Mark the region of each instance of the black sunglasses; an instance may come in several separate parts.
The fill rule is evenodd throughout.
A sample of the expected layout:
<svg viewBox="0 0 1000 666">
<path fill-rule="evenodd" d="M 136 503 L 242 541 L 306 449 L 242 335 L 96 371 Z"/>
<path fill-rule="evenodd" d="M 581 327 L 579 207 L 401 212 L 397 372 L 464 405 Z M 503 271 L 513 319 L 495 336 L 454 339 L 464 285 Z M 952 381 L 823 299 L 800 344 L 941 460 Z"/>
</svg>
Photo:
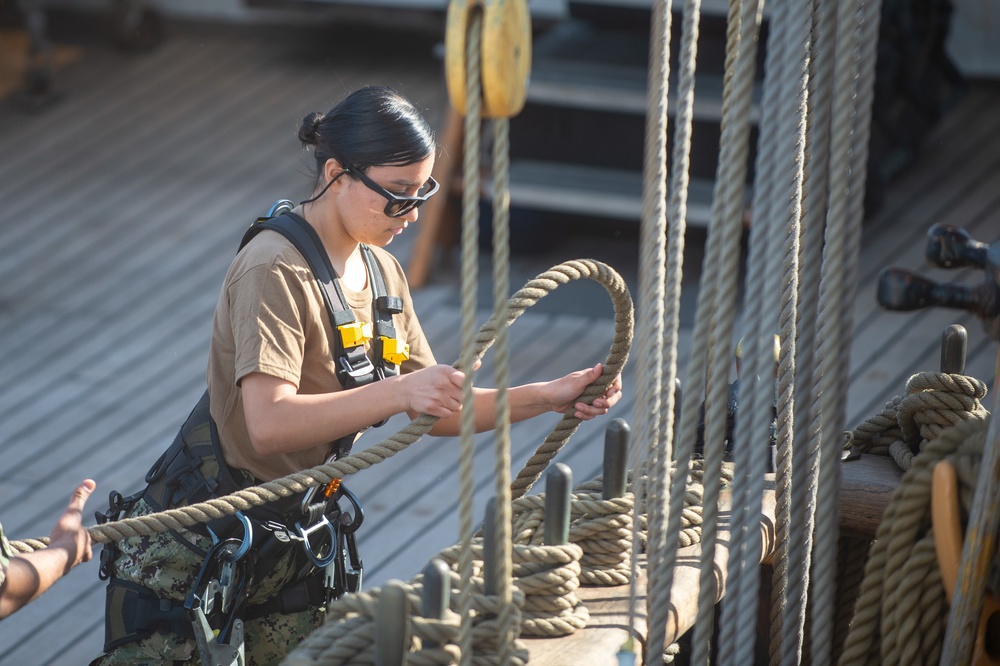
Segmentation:
<svg viewBox="0 0 1000 666">
<path fill-rule="evenodd" d="M 420 206 L 439 190 L 439 183 L 431 176 L 423 186 L 416 196 L 409 197 L 396 195 L 388 191 L 372 180 L 359 169 L 346 163 L 344 171 L 355 176 L 368 188 L 384 197 L 387 201 L 384 211 L 385 215 L 391 218 L 399 217 Z"/>
</svg>

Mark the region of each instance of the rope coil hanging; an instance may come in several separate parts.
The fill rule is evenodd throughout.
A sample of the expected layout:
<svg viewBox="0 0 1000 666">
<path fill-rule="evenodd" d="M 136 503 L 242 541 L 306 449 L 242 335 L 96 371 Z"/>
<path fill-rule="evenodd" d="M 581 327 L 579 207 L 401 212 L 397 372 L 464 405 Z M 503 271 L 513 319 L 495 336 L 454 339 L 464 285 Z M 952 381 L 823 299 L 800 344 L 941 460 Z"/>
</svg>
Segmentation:
<svg viewBox="0 0 1000 666">
<path fill-rule="evenodd" d="M 933 467 L 939 460 L 948 460 L 953 463 L 960 481 L 960 503 L 967 514 L 977 479 L 989 419 L 971 419 L 944 430 L 913 458 L 911 467 L 905 472 L 880 525 L 865 568 L 864 579 L 839 664 L 937 664 L 941 656 L 948 613 L 948 606 L 935 551 L 930 495 Z"/>
</svg>

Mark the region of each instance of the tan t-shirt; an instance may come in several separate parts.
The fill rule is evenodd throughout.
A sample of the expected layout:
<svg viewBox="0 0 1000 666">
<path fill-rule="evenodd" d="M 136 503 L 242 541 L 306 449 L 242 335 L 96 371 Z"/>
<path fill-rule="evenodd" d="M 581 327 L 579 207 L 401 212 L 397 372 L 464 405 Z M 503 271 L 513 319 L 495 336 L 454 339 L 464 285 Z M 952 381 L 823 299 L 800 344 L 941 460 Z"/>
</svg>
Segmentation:
<svg viewBox="0 0 1000 666">
<path fill-rule="evenodd" d="M 332 444 L 286 454 L 262 456 L 252 448 L 246 425 L 240 383 L 244 376 L 258 371 L 293 383 L 301 394 L 315 394 L 343 390 L 337 378 L 330 342 L 332 327 L 320 286 L 303 257 L 285 236 L 266 229 L 244 248 L 234 260 L 226 276 L 214 316 L 207 376 L 212 416 L 218 427 L 224 457 L 231 467 L 248 471 L 259 481 L 268 481 L 324 463 L 332 449 Z M 435 364 L 434 356 L 416 317 L 403 270 L 396 259 L 382 248 L 371 247 L 384 275 L 388 294 L 403 299 L 403 312 L 393 317 L 397 337 L 410 344 L 410 357 L 400 368 L 402 374 Z M 349 290 L 342 283 L 345 299 L 359 321 L 372 322 L 372 292 L 370 286 L 359 292 Z"/>
</svg>

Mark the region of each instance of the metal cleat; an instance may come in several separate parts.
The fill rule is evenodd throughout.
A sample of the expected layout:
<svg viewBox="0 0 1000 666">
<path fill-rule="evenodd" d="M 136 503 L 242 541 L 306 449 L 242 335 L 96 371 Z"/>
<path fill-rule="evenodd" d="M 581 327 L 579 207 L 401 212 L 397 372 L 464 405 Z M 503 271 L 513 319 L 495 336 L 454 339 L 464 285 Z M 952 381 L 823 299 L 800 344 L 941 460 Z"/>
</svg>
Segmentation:
<svg viewBox="0 0 1000 666">
<path fill-rule="evenodd" d="M 934 266 L 941 268 L 973 267 L 983 269 L 987 278 L 977 286 L 957 283 L 939 283 L 905 269 L 885 268 L 880 275 L 877 292 L 878 303 L 887 309 L 905 311 L 937 306 L 966 310 L 980 317 L 989 336 L 1000 341 L 1000 240 L 988 246 L 971 238 L 963 229 L 943 225 L 934 225 L 929 229 L 925 254 L 928 261 Z"/>
</svg>

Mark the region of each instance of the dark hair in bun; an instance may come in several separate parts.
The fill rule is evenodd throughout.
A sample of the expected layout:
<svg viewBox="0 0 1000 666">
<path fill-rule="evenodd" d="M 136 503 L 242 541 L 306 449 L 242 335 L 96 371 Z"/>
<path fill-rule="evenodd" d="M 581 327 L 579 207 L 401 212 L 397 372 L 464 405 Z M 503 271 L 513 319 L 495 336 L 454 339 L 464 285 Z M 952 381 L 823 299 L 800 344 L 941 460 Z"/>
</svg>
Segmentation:
<svg viewBox="0 0 1000 666">
<path fill-rule="evenodd" d="M 313 112 L 304 117 L 298 133 L 298 139 L 305 145 L 316 145 L 318 141 L 318 128 L 324 116 L 322 112 Z"/>
<path fill-rule="evenodd" d="M 361 170 L 374 166 L 405 166 L 422 160 L 436 153 L 436 141 L 433 132 L 415 105 L 400 93 L 386 86 L 368 86 L 351 93 L 326 114 L 313 113 L 306 116 L 299 131 L 299 138 L 305 145 L 313 145 L 318 173 L 322 173 L 323 166 L 331 158 L 350 164 Z"/>
</svg>

